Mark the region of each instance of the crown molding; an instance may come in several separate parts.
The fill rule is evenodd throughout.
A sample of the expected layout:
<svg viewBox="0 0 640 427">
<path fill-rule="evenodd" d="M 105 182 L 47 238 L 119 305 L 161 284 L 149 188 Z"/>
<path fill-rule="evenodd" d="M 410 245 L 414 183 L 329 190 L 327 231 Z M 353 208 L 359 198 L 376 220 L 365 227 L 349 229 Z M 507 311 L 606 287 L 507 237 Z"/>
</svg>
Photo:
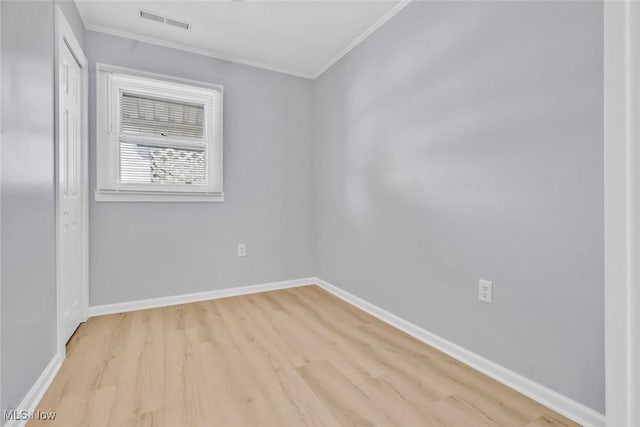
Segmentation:
<svg viewBox="0 0 640 427">
<path fill-rule="evenodd" d="M 371 25 L 338 53 L 333 57 L 315 73 L 310 77 L 315 80 L 336 63 L 367 38 L 408 5 L 413 0 L 402 0 L 392 8 L 384 15 Z"/>
<path fill-rule="evenodd" d="M 144 36 L 124 31 L 113 29 L 91 24 L 85 27 L 89 31 L 106 34 L 118 37 L 130 39 L 155 45 L 184 51 L 200 55 L 240 64 L 275 72 L 282 73 L 307 79 L 314 79 L 313 75 L 293 70 L 277 67 L 262 63 L 231 55 L 223 54 L 213 51 L 190 46 L 178 43 L 170 42 L 152 37 Z"/>
<path fill-rule="evenodd" d="M 314 73 L 307 73 L 285 68 L 274 66 L 267 64 L 232 55 L 224 54 L 211 50 L 199 48 L 179 43 L 171 42 L 153 37 L 145 36 L 125 31 L 113 29 L 97 25 L 84 23 L 86 30 L 138 41 L 160 46 L 184 51 L 200 55 L 258 68 L 312 80 L 316 79 L 372 34 L 394 16 L 408 5 L 413 0 L 402 0 L 376 21 L 361 33 L 352 41 Z"/>
</svg>

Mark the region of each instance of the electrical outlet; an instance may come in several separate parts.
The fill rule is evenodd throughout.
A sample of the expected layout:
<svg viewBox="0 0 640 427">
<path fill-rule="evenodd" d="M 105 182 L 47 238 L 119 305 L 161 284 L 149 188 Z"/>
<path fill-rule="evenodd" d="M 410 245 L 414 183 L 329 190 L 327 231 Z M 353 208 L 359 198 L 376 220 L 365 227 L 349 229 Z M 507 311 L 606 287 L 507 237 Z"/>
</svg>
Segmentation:
<svg viewBox="0 0 640 427">
<path fill-rule="evenodd" d="M 478 298 L 480 301 L 491 304 L 493 301 L 493 289 L 492 282 L 490 281 L 480 279 L 479 281 L 478 292 L 479 290 Z"/>
<path fill-rule="evenodd" d="M 240 243 L 242 244 L 238 244 L 237 249 L 237 255 L 240 257 L 244 257 L 246 254 L 246 244 Z"/>
</svg>

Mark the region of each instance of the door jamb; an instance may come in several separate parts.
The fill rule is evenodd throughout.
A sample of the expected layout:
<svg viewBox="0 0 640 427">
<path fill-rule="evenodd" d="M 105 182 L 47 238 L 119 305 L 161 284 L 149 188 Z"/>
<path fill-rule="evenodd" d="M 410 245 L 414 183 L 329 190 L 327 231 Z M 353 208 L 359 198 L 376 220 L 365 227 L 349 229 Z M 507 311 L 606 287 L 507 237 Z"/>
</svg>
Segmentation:
<svg viewBox="0 0 640 427">
<path fill-rule="evenodd" d="M 55 5 L 55 68 L 54 72 L 55 108 L 55 156 L 56 232 L 56 331 L 57 352 L 61 362 L 65 357 L 65 343 L 62 337 L 62 287 L 60 274 L 61 228 L 59 174 L 59 156 L 60 136 L 59 117 L 61 97 L 59 95 L 59 66 L 61 51 L 66 44 L 72 52 L 82 69 L 81 73 L 82 107 L 81 157 L 81 190 L 82 210 L 81 214 L 82 228 L 82 261 L 83 277 L 81 289 L 81 321 L 86 321 L 88 317 L 88 300 L 89 296 L 88 277 L 88 193 L 88 62 L 81 46 L 71 28 L 59 5 Z"/>
<path fill-rule="evenodd" d="M 640 73 L 640 5 L 633 0 L 606 0 L 604 4 L 604 50 L 605 174 L 605 360 L 606 386 L 606 417 L 608 426 L 629 427 L 640 425 L 640 365 L 640 290 L 638 286 L 640 275 L 640 228 L 637 224 L 640 219 L 640 150 L 637 145 L 640 132 Z"/>
</svg>

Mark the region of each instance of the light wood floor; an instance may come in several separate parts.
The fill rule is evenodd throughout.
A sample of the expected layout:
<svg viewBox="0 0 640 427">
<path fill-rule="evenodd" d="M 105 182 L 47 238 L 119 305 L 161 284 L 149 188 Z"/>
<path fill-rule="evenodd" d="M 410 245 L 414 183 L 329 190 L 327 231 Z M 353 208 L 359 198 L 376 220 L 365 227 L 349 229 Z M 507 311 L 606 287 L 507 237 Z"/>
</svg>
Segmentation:
<svg viewBox="0 0 640 427">
<path fill-rule="evenodd" d="M 472 427 L 495 426 L 572 426 L 576 424 L 331 295 L 316 285 L 298 288 L 93 318 L 79 328 L 67 347 L 67 357 L 58 375 L 39 406 L 41 411 L 58 411 L 55 422 L 30 422 L 29 426 L 107 426 L 222 427 L 251 426 L 453 426 Z"/>
</svg>

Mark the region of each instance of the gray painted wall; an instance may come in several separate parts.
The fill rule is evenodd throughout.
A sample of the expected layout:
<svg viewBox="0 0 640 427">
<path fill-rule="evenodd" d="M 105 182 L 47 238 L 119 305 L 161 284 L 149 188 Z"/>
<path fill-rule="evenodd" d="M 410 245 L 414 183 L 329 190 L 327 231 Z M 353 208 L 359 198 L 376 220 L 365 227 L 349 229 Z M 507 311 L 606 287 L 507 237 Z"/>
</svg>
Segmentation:
<svg viewBox="0 0 640 427">
<path fill-rule="evenodd" d="M 85 34 L 86 31 L 82 20 L 73 0 L 55 0 L 54 3 L 58 4 L 62 11 L 74 34 L 81 46 L 84 46 Z"/>
<path fill-rule="evenodd" d="M 51 359 L 55 351 L 55 257 L 54 186 L 53 47 L 53 2 L 36 3 L 2 2 L 2 49 L 2 175 L 1 179 L 2 277 L 2 392 L 4 408 L 15 408 Z"/>
<path fill-rule="evenodd" d="M 413 2 L 316 81 L 314 103 L 314 149 L 317 271 L 319 276 L 445 338 L 593 408 L 604 412 L 603 311 L 603 10 L 601 2 Z M 477 301 L 477 283 L 480 278 L 494 281 L 494 305 Z"/>
<path fill-rule="evenodd" d="M 95 63 L 103 63 L 224 85 L 224 161 L 225 203 L 133 203 L 91 202 L 90 207 L 90 305 L 98 305 L 305 277 L 314 274 L 312 251 L 313 213 L 311 209 L 312 174 L 311 169 L 312 132 L 311 127 L 312 81 L 176 50 L 88 31 L 85 44 L 90 66 L 90 184 L 92 200 L 95 187 Z M 237 243 L 247 243 L 247 256 L 242 258 L 236 256 Z"/>
<path fill-rule="evenodd" d="M 1 344 L 2 398 L 1 409 L 16 408 L 55 354 L 56 326 L 55 269 L 54 119 L 54 2 L 1 1 L 1 7 L 2 121 L 0 227 L 2 231 L 0 242 L 1 264 Z M 83 24 L 72 21 L 71 25 L 80 37 L 84 32 Z M 71 3 L 62 5 L 65 15 L 72 13 L 76 7 Z"/>
</svg>

